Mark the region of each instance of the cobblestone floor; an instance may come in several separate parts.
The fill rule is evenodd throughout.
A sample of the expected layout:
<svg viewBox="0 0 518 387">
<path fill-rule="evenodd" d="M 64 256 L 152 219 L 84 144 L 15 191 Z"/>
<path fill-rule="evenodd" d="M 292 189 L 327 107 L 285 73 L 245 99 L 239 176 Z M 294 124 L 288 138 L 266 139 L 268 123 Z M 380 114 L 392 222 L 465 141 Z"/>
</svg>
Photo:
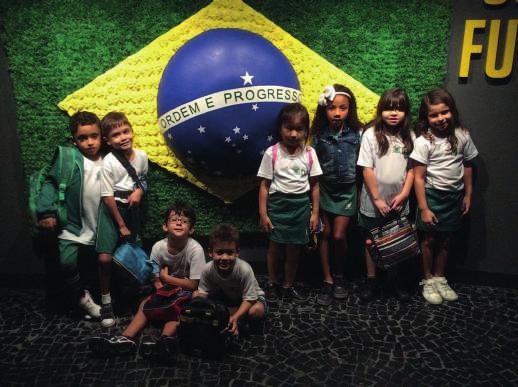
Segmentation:
<svg viewBox="0 0 518 387">
<path fill-rule="evenodd" d="M 518 385 L 518 290 L 457 284 L 459 301 L 436 306 L 428 305 L 417 295 L 405 306 L 392 299 L 380 299 L 364 306 L 357 300 L 357 284 L 349 283 L 350 296 L 342 302 L 334 302 L 328 309 L 312 303 L 305 307 L 283 302 L 271 306 L 264 334 L 241 338 L 234 349 L 221 361 L 206 361 L 179 354 L 173 364 L 158 364 L 137 355 L 104 359 L 92 357 L 85 340 L 91 335 L 103 332 L 98 323 L 78 320 L 69 314 L 51 314 L 46 311 L 43 291 L 38 290 L 0 289 L 0 386 L 47 385 L 58 386 L 101 385 L 111 386 L 156 385 L 234 385 L 307 386 L 330 385 Z M 116 333 L 129 322 L 130 315 L 119 317 L 119 326 L 109 332 Z M 149 328 L 145 334 L 151 336 L 158 334 L 157 328 Z M 317 289 L 307 289 L 314 297 Z"/>
</svg>

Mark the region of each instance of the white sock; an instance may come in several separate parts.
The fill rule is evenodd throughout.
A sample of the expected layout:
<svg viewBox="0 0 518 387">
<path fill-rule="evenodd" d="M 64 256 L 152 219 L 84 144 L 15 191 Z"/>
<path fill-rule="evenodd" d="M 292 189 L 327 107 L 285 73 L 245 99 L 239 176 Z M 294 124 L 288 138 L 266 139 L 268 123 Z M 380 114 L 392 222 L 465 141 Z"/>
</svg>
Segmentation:
<svg viewBox="0 0 518 387">
<path fill-rule="evenodd" d="M 106 293 L 108 294 L 102 294 L 101 296 L 101 300 L 102 304 L 107 304 L 111 303 L 111 297 L 110 293 Z"/>
</svg>

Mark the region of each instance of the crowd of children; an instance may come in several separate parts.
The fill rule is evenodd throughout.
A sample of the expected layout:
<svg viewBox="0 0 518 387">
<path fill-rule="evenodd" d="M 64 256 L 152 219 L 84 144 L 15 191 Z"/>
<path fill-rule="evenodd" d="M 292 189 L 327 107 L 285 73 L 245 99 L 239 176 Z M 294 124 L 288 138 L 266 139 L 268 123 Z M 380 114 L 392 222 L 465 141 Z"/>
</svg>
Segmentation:
<svg viewBox="0 0 518 387">
<path fill-rule="evenodd" d="M 206 263 L 203 247 L 192 237 L 196 219 L 194 210 L 184 203 L 176 203 L 166 211 L 162 227 L 166 237 L 155 243 L 151 251 L 154 289 L 179 287 L 190 297 L 208 297 L 221 301 L 228 307 L 230 316 L 227 332 L 237 335 L 244 320 L 251 325 L 265 317 L 268 303 L 281 299 L 307 303 L 309 298 L 294 286 L 299 259 L 312 235 L 318 233 L 318 244 L 324 281 L 315 301 L 324 307 L 347 296 L 344 280 L 344 262 L 348 255 L 348 231 L 353 221 L 366 230 L 382 226 L 395 219 L 409 215 L 409 198 L 413 187 L 417 201 L 416 227 L 420 231 L 423 269 L 422 296 L 431 304 L 457 300 L 458 296 L 445 279 L 445 269 L 453 233 L 460 228 L 462 217 L 470 211 L 472 191 L 472 160 L 478 153 L 467 129 L 462 126 L 453 97 L 444 89 L 434 89 L 423 97 L 419 111 L 417 137 L 411 127 L 409 98 L 401 88 L 394 88 L 382 93 L 373 122 L 364 126 L 359 120 L 355 96 L 349 88 L 337 84 L 325 88 L 317 103 L 316 113 L 312 123 L 306 108 L 300 103 L 286 104 L 280 112 L 278 121 L 279 141 L 265 151 L 257 174 L 260 179 L 258 208 L 261 227 L 268 233 L 269 243 L 266 257 L 268 281 L 263 292 L 250 265 L 239 257 L 239 234 L 235 227 L 226 224 L 215 226 L 209 237 L 208 255 L 212 260 Z M 133 148 L 133 129 L 126 116 L 119 112 L 110 112 L 101 120 L 91 112 L 78 112 L 70 118 L 70 130 L 75 147 L 69 148 L 75 154 L 72 178 L 65 192 L 66 221 L 61 225 L 56 202 L 60 184 L 55 161 L 41 190 L 37 209 L 39 226 L 57 232 L 60 262 L 63 278 L 71 290 L 76 303 L 89 317 L 98 319 L 104 328 L 116 325 L 110 292 L 111 268 L 114 251 L 124 241 L 139 242 L 140 216 L 139 206 L 147 188 L 147 153 Z M 127 353 L 136 350 L 135 338 L 149 322 L 143 307 L 151 300 L 151 295 L 142 301 L 130 324 L 116 337 L 91 337 L 91 347 L 98 352 Z M 81 249 L 97 256 L 100 291 L 100 305 L 96 303 L 81 278 L 78 268 L 78 254 Z M 378 292 L 377 267 L 365 247 L 366 278 L 359 295 L 363 301 L 372 300 Z M 149 350 L 167 354 L 171 349 L 179 320 L 164 322 L 161 338 L 157 342 L 143 343 Z M 391 286 L 401 302 L 410 299 L 409 293 L 397 267 Z M 311 146 L 307 143 L 312 134 Z"/>
</svg>

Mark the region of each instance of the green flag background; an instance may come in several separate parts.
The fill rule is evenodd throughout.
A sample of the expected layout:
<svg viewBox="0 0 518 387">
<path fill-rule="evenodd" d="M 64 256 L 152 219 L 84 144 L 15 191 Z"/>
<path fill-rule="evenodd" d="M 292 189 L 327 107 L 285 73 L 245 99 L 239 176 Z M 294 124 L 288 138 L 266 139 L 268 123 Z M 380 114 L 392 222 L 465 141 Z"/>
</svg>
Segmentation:
<svg viewBox="0 0 518 387">
<path fill-rule="evenodd" d="M 89 0 L 84 2 L 48 0 L 15 2 L 0 0 L 1 40 L 5 47 L 16 101 L 17 123 L 26 177 L 47 163 L 56 144 L 63 143 L 69 135 L 66 129 L 69 117 L 56 106 L 64 97 L 86 84 L 208 4 L 204 1 L 115 0 L 111 1 Z M 452 11 L 450 1 L 393 0 L 305 1 L 255 1 L 245 2 L 306 45 L 378 94 L 395 85 L 405 88 L 411 99 L 415 113 L 422 94 L 432 88 L 443 84 L 446 75 L 448 42 Z M 244 233 L 257 233 L 257 191 L 250 192 L 231 205 L 225 205 L 218 199 L 152 164 L 149 173 L 151 187 L 145 206 L 146 216 L 144 238 L 159 238 L 162 212 L 175 199 L 188 199 L 195 208 L 198 216 L 197 233 L 206 235 L 211 226 L 222 221 L 235 223 Z"/>
</svg>

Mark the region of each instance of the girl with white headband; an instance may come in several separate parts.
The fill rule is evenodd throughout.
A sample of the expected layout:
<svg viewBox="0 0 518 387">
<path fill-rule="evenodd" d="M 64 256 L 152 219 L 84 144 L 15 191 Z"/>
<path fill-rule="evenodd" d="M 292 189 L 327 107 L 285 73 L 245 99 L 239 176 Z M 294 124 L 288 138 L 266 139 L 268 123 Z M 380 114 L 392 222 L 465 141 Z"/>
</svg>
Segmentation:
<svg viewBox="0 0 518 387">
<path fill-rule="evenodd" d="M 320 241 L 320 249 L 321 261 L 324 277 L 324 283 L 316 301 L 322 305 L 329 305 L 333 298 L 342 299 L 347 296 L 343 283 L 343 261 L 347 254 L 347 231 L 351 217 L 355 216 L 357 209 L 356 164 L 360 141 L 360 133 L 362 126 L 358 118 L 356 100 L 351 90 L 344 86 L 336 84 L 332 86 L 326 86 L 319 99 L 318 105 L 312 126 L 313 142 L 323 173 L 319 180 L 320 184 L 320 213 L 324 228 Z M 334 240 L 332 255 L 329 249 L 329 240 L 330 236 Z"/>
</svg>

